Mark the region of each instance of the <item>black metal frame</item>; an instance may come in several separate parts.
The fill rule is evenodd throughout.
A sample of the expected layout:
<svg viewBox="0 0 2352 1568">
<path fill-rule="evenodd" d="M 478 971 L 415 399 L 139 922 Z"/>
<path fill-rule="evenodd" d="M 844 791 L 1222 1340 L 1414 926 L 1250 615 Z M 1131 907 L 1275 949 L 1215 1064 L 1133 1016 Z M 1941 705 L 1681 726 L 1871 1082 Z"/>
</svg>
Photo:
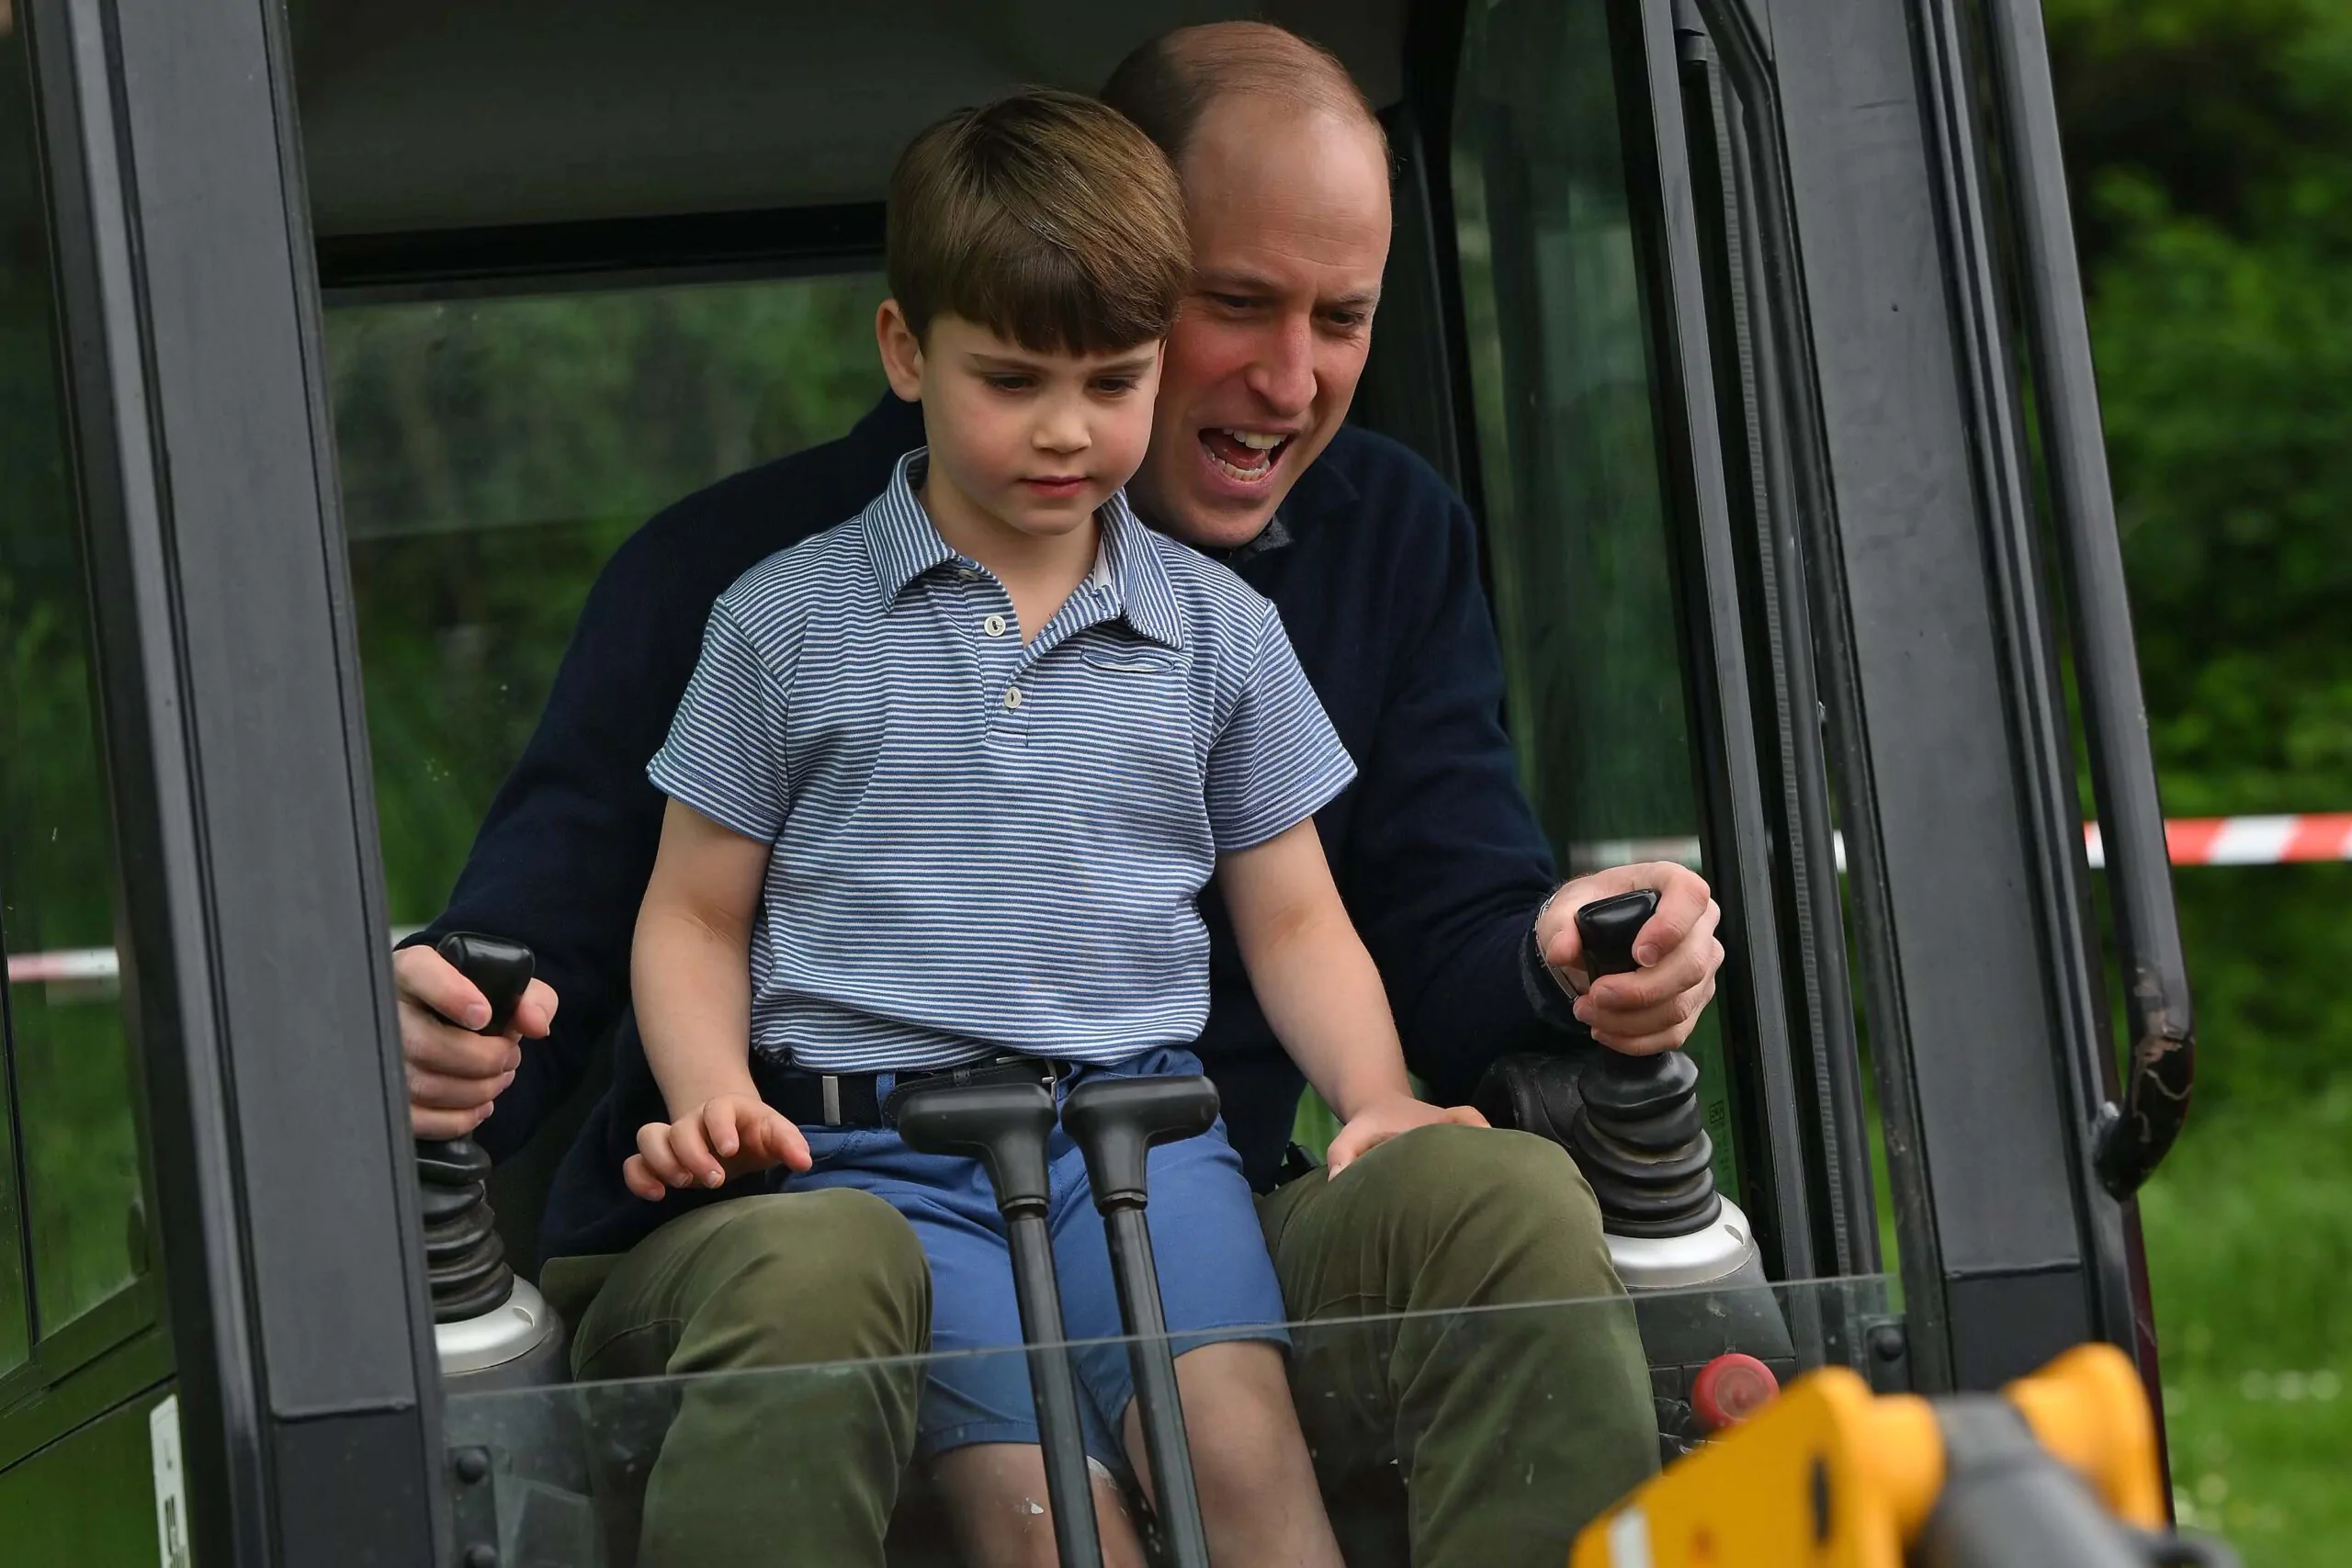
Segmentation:
<svg viewBox="0 0 2352 1568">
<path fill-rule="evenodd" d="M 437 1390 L 396 1050 L 374 826 L 282 11 L 259 0 L 33 0 L 28 15 L 55 211 L 73 425 L 88 533 L 101 689 L 125 888 L 124 994 L 141 1063 L 175 1347 L 194 1549 L 206 1562 L 346 1563 L 354 1538 L 372 1541 L 387 1562 L 433 1563 L 444 1540 Z"/>
<path fill-rule="evenodd" d="M 1722 915 L 1718 936 L 1727 953 L 1716 996 L 1729 1048 L 1724 1059 L 1744 1085 L 1742 1156 L 1750 1174 L 1745 1205 L 1777 1279 L 1810 1276 L 1820 1255 L 1799 1100 L 1774 869 L 1774 835 L 1767 812 L 1740 547 L 1734 523 L 1724 433 L 1743 426 L 1725 408 L 1709 310 L 1710 281 L 1691 164 L 1675 14 L 1668 0 L 1645 0 L 1640 6 L 1611 7 L 1637 254 L 1641 259 L 1663 482 L 1678 570 L 1678 615 L 1695 721 L 1694 755 L 1706 867 Z"/>
<path fill-rule="evenodd" d="M 1814 1114 L 1800 1122 L 1815 1209 L 1822 1217 L 1810 1271 L 1841 1275 L 1877 1272 L 1881 1263 L 1860 1055 L 1838 875 L 1825 734 L 1850 717 L 1851 691 L 1840 691 L 1834 717 L 1815 665 L 1822 660 L 1834 688 L 1851 662 L 1841 637 L 1815 638 L 1812 556 L 1836 536 L 1835 507 L 1804 329 L 1807 312 L 1798 273 L 1770 58 L 1748 12 L 1715 0 L 1677 8 L 1692 166 L 1705 197 L 1697 209 L 1709 273 L 1720 384 L 1738 390 L 1736 405 L 1726 401 L 1724 447 L 1751 525 L 1736 532 L 1760 705 L 1772 716 L 1769 735 L 1759 727 L 1759 771 L 1779 784 L 1771 801 L 1777 914 L 1790 939 L 1782 986 L 1805 1049 L 1793 1053 L 1795 1075 Z"/>
<path fill-rule="evenodd" d="M 316 244 L 320 286 L 339 301 L 416 299 L 625 287 L 665 280 L 715 282 L 805 275 L 873 264 L 884 252 L 884 210 L 881 203 L 854 203 L 820 208 L 687 214 L 320 238 Z"/>
</svg>

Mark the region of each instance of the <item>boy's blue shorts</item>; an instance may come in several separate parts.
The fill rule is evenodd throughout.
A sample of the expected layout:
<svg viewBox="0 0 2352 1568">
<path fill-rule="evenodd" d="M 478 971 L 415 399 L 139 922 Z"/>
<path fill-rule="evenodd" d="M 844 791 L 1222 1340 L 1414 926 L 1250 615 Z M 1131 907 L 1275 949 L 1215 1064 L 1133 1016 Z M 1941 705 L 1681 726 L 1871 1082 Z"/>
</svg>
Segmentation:
<svg viewBox="0 0 2352 1568">
<path fill-rule="evenodd" d="M 855 1187 L 883 1198 L 911 1222 L 933 1277 L 933 1359 L 919 1416 L 918 1452 L 926 1457 L 970 1444 L 1039 1442 L 1026 1363 L 1023 1344 L 1004 1224 L 984 1169 L 975 1158 L 917 1154 L 893 1128 L 804 1127 L 813 1168 L 787 1179 L 787 1190 Z M 1286 1346 L 1282 1300 L 1250 1188 L 1220 1120 L 1208 1134 L 1151 1149 L 1147 1219 L 1175 1352 L 1219 1340 L 1265 1340 Z M 1103 1224 L 1092 1205 L 1081 1155 L 1057 1125 L 1049 1141 L 1049 1216 L 1068 1339 L 1101 1340 L 1122 1333 Z M 1118 1473 L 1128 1473 L 1120 1426 L 1134 1392 L 1127 1347 L 1114 1340 L 1072 1347 L 1087 1450 Z M 1080 1067 L 1057 1086 L 1057 1099 L 1091 1076 L 1179 1076 L 1202 1070 L 1190 1051 L 1162 1048 L 1108 1066 Z"/>
</svg>

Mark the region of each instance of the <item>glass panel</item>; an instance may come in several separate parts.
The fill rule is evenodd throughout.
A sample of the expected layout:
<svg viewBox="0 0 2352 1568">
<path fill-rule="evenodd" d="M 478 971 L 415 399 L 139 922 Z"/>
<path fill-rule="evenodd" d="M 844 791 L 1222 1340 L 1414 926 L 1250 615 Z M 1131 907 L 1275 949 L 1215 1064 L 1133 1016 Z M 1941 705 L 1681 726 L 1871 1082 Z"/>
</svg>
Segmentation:
<svg viewBox="0 0 2352 1568">
<path fill-rule="evenodd" d="M 851 1486 L 890 1483 L 859 1470 L 860 1436 L 877 1407 L 905 1402 L 925 1375 L 952 1359 L 938 1357 L 484 1393 L 453 1385 L 445 1417 L 448 1446 L 489 1450 L 503 1561 L 560 1568 L 614 1568 L 636 1559 L 639 1540 L 669 1540 L 675 1510 L 692 1510 L 696 1538 L 736 1540 L 790 1538 L 808 1554 Z M 1398 1357 L 1413 1364 L 1416 1386 L 1544 1364 L 1553 1347 L 1587 1338 L 1626 1303 L 1617 1297 L 1426 1314 L 1358 1317 L 1289 1326 L 1291 1367 L 1364 1369 L 1349 1388 L 1381 1379 Z M 1797 1350 L 1778 1366 L 1782 1381 L 1827 1363 L 1864 1370 L 1868 1329 L 1890 1319 L 1881 1277 L 1758 1289 L 1662 1292 L 1635 1299 L 1651 1359 L 1671 1345 L 1653 1381 L 1684 1389 L 1694 1368 L 1725 1348 L 1757 1348 L 1757 1325 Z M 1512 1515 L 1514 1531 L 1558 1531 L 1563 1562 L 1572 1522 L 1560 1519 L 1557 1499 L 1573 1465 L 1586 1461 L 1571 1402 L 1536 1399 L 1482 1406 L 1510 1460 L 1481 1473 L 1475 1507 Z M 1388 1412 L 1364 1408 L 1362 1473 L 1333 1459 L 1348 1444 L 1347 1418 L 1309 1417 L 1329 1506 L 1351 1568 L 1405 1564 L 1405 1510 Z M 900 1485 L 888 1553 L 894 1568 L 960 1563 L 923 1476 L 910 1473 Z M 1126 1340 L 1080 1343 L 1072 1359 L 1125 1353 Z M 1018 1349 L 953 1357 L 964 1366 L 1025 1354 Z M 1690 1420 L 1679 1396 L 1657 1406 L 1669 1424 Z"/>
<path fill-rule="evenodd" d="M 50 1335 L 134 1279 L 143 1238 L 128 1049 L 114 966 L 114 853 L 94 693 L 87 588 L 58 371 L 50 259 L 22 39 L 0 35 L 0 467 L 8 492 L 0 512 L 0 937 L 6 953 L 9 1050 L 40 1331 Z M 11 1341 L 11 1304 L 22 1300 L 14 1226 L 0 1241 L 0 1362 Z M 6 1175 L 0 1175 L 0 1213 L 10 1208 Z"/>
<path fill-rule="evenodd" d="M 886 290 L 878 275 L 441 302 L 341 304 L 329 308 L 327 332 L 338 448 L 391 913 L 397 925 L 421 924 L 442 908 L 493 792 L 530 736 L 589 585 L 615 547 L 663 504 L 756 463 L 841 434 L 885 390 L 874 348 L 873 314 Z"/>
<path fill-rule="evenodd" d="M 1644 321 L 1603 0 L 1499 0 L 1470 8 L 1457 96 L 1453 177 L 1482 487 L 1510 718 L 1526 790 L 1564 864 L 1577 872 L 1643 858 L 1699 863 L 1699 814 Z M 1720 1186 L 1737 1191 L 1717 1009 L 1709 1010 L 1692 1039 Z"/>
</svg>

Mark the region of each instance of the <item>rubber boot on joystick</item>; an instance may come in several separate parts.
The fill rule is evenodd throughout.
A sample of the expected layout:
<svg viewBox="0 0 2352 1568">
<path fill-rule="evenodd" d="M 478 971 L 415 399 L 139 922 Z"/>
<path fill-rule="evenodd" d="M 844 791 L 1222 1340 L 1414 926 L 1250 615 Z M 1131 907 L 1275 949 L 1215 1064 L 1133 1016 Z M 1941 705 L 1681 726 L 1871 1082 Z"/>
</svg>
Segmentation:
<svg viewBox="0 0 2352 1568">
<path fill-rule="evenodd" d="M 1567 1143 L 1594 1190 L 1608 1233 L 1631 1237 L 1681 1236 L 1713 1225 L 1724 1209 L 1713 1176 L 1713 1145 L 1702 1124 L 1697 1096 L 1699 1075 L 1695 1065 L 1679 1050 L 1635 1057 L 1603 1049 L 1582 1072 L 1579 1086 L 1583 1104 L 1568 1129 Z M 1643 889 L 1587 905 L 1575 915 L 1586 963 L 1592 978 L 1635 971 L 1633 941 L 1657 908 L 1657 893 Z"/>
</svg>

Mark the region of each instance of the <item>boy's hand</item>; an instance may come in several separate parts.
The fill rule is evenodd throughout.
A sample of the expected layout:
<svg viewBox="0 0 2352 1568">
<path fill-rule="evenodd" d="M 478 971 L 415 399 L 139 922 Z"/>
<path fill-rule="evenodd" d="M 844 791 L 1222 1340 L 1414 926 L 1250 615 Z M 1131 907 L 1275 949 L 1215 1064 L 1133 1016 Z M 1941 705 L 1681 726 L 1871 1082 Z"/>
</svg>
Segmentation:
<svg viewBox="0 0 2352 1568">
<path fill-rule="evenodd" d="M 1376 1145 L 1415 1127 L 1437 1124 L 1458 1124 L 1483 1128 L 1490 1125 L 1477 1110 L 1467 1106 L 1438 1107 L 1401 1094 L 1373 1101 L 1348 1120 L 1327 1151 L 1327 1177 L 1336 1177 L 1349 1164 Z"/>
<path fill-rule="evenodd" d="M 624 1182 L 634 1194 L 648 1201 L 660 1201 L 669 1190 L 696 1185 L 716 1190 L 729 1179 L 784 1165 L 794 1170 L 808 1170 L 812 1159 L 805 1139 L 796 1125 L 756 1096 L 722 1094 L 707 1100 L 693 1112 L 670 1123 L 646 1123 L 637 1135 L 639 1153 L 624 1162 Z"/>
</svg>

